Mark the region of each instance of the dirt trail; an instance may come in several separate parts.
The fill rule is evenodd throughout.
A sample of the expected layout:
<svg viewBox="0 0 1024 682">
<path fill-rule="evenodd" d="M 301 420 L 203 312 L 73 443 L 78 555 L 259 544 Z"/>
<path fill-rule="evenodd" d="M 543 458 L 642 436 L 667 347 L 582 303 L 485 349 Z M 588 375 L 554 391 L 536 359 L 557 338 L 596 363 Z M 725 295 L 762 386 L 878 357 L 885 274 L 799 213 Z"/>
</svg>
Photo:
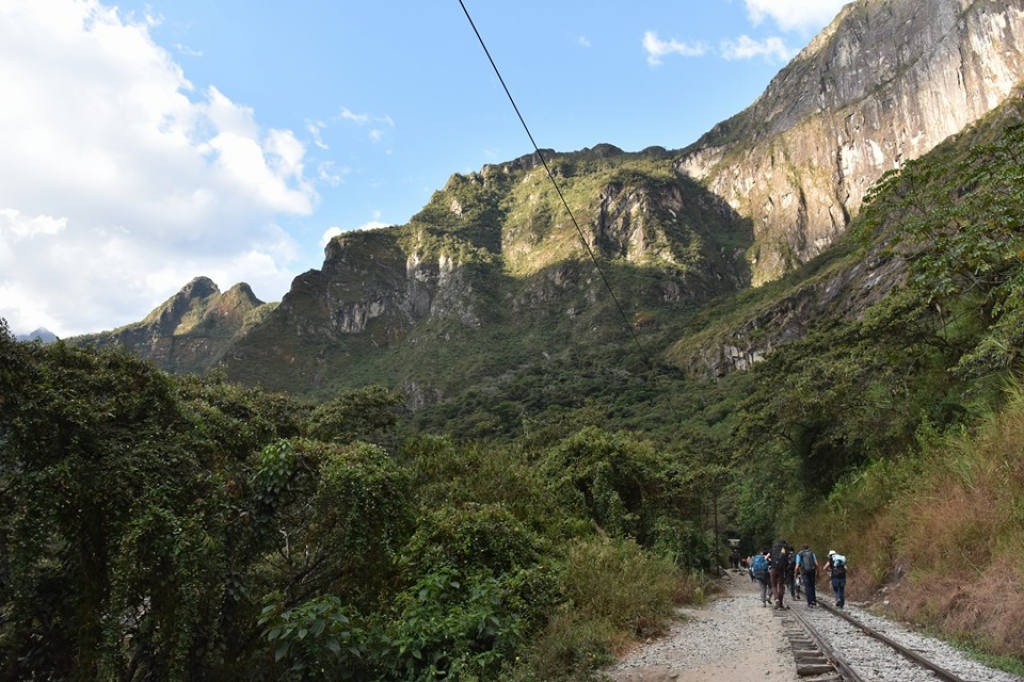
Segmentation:
<svg viewBox="0 0 1024 682">
<path fill-rule="evenodd" d="M 780 619 L 774 616 L 772 606 L 762 607 L 757 586 L 745 573 L 728 571 L 720 582 L 724 592 L 700 607 L 680 609 L 682 620 L 675 622 L 665 637 L 641 645 L 605 673 L 609 679 L 618 682 L 705 682 L 717 680 L 724 682 L 798 682 L 793 656 L 784 637 Z M 796 601 L 793 607 L 804 608 L 803 602 Z"/>
</svg>

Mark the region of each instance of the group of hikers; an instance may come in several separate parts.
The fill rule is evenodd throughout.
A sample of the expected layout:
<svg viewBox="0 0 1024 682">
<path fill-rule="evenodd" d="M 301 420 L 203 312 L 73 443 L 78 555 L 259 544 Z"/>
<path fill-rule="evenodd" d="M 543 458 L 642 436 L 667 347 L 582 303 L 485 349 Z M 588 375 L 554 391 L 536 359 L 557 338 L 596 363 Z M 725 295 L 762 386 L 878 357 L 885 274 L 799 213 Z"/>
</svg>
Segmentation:
<svg viewBox="0 0 1024 682">
<path fill-rule="evenodd" d="M 760 596 L 763 607 L 773 601 L 775 609 L 786 609 L 784 601 L 787 590 L 793 600 L 799 600 L 801 591 L 805 594 L 807 607 L 812 608 L 817 606 L 816 584 L 819 571 L 825 571 L 829 575 L 836 607 L 843 608 L 845 604 L 845 596 L 847 565 L 846 557 L 832 550 L 828 551 L 828 559 L 823 565 L 819 563 L 816 555 L 805 543 L 798 552 L 785 539 L 780 539 L 772 547 L 752 556 L 748 562 L 751 579 L 760 583 Z"/>
</svg>

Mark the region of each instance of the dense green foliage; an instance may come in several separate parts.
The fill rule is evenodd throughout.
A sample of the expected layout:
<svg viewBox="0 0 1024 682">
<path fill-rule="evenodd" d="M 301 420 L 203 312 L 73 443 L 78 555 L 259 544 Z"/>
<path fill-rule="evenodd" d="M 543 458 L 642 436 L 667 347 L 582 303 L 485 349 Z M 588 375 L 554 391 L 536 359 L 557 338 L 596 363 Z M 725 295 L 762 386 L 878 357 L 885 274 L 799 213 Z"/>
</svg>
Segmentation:
<svg viewBox="0 0 1024 682">
<path fill-rule="evenodd" d="M 746 553 L 794 531 L 821 543 L 839 538 L 869 557 L 854 589 L 873 589 L 910 571 L 920 579 L 944 554 L 997 565 L 1022 550 L 1020 495 L 999 490 L 997 480 L 1020 480 L 1020 389 L 1005 410 L 1006 386 L 1018 386 L 1024 345 L 1024 131 L 1012 107 L 882 180 L 848 241 L 781 283 L 708 303 L 656 304 L 668 277 L 645 265 L 613 264 L 607 275 L 637 322 L 637 339 L 623 329 L 615 307 L 580 290 L 580 315 L 543 309 L 512 339 L 498 323 L 476 334 L 451 332 L 451 344 L 420 355 L 415 343 L 357 366 L 327 366 L 319 403 L 229 384 L 218 377 L 173 377 L 124 353 L 16 343 L 4 326 L 0 332 L 0 678 L 29 680 L 547 680 L 586 675 L 607 659 L 614 637 L 655 633 L 682 592 L 699 593 L 687 571 L 711 568 L 722 559 L 724 536 L 737 534 Z M 558 204 L 542 187 L 522 180 L 515 190 L 537 195 L 526 216 L 504 203 L 509 176 L 493 168 L 486 174 L 455 178 L 400 236 L 423 253 L 457 253 L 494 301 L 512 281 L 486 278 L 501 261 L 489 223 L 512 221 L 542 244 Z M 868 260 L 890 265 L 895 285 L 870 305 L 814 318 L 752 368 L 707 381 L 686 373 L 681 347 L 720 338 Z M 608 166 L 587 155 L 555 163 L 571 203 L 585 204 L 596 186 L 623 189 L 638 181 L 700 201 L 700 189 L 672 177 L 664 155 L 654 152 Z M 1019 636 L 985 621 L 957 622 L 938 604 L 903 599 L 907 612 L 969 639 L 974 646 L 1019 656 Z M 374 375 L 397 381 L 410 366 L 433 378 L 460 371 L 445 387 L 457 395 L 410 414 L 404 398 L 374 384 Z M 711 238 L 714 223 L 680 225 L 660 215 L 665 231 L 686 231 L 693 258 L 743 242 L 740 231 Z M 928 506 L 948 490 L 956 492 L 943 518 Z M 994 501 L 987 517 L 968 502 L 982 492 Z M 561 275 L 584 277 L 579 261 L 570 261 Z M 537 269 L 545 264 L 519 262 L 509 271 Z M 489 314 L 500 323 L 509 313 L 497 305 Z M 374 329 L 357 343 L 375 347 Z"/>
<path fill-rule="evenodd" d="M 653 536 L 635 545 L 629 534 L 668 521 L 667 492 L 646 489 L 669 475 L 670 459 L 638 441 L 593 430 L 554 443 L 547 451 L 510 448 L 490 452 L 431 436 L 398 442 L 399 399 L 375 386 L 318 405 L 225 384 L 216 378 L 174 377 L 124 353 L 16 343 L 4 327 L 0 341 L 0 678 L 31 680 L 259 680 L 264 679 L 481 680 L 551 668 L 542 641 L 558 609 L 590 596 L 571 566 L 568 537 L 580 552 L 614 538 L 620 549 L 603 570 L 625 579 L 642 634 L 656 628 L 684 584 L 685 552 L 675 548 L 681 563 L 655 558 Z M 581 462 L 572 477 L 584 497 L 558 498 L 562 482 L 552 477 L 567 456 Z M 617 625 L 591 646 L 605 652 Z M 594 616 L 604 624 L 624 616 L 604 610 Z M 661 537 L 660 557 L 674 548 Z M 659 575 L 656 590 L 645 583 Z"/>
</svg>

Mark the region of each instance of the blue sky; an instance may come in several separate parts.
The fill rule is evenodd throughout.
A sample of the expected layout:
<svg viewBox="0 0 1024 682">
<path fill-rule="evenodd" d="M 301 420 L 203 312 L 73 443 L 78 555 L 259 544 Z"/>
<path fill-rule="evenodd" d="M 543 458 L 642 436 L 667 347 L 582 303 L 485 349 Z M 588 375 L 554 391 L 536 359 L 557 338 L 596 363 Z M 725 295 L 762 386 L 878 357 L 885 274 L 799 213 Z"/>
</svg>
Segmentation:
<svg viewBox="0 0 1024 682">
<path fill-rule="evenodd" d="M 533 152 L 530 144 L 457 0 L 289 0 L 123 0 L 0 0 L 0 314 L 17 334 L 45 327 L 61 336 L 106 330 L 139 320 L 197 275 L 210 276 L 223 290 L 245 280 L 264 301 L 279 301 L 297 274 L 322 265 L 324 240 L 338 231 L 407 222 L 451 176 Z M 540 147 L 569 152 L 607 142 L 631 152 L 653 145 L 679 149 L 754 101 L 775 74 L 839 12 L 843 0 L 654 0 L 569 2 L 562 0 L 463 0 Z"/>
</svg>

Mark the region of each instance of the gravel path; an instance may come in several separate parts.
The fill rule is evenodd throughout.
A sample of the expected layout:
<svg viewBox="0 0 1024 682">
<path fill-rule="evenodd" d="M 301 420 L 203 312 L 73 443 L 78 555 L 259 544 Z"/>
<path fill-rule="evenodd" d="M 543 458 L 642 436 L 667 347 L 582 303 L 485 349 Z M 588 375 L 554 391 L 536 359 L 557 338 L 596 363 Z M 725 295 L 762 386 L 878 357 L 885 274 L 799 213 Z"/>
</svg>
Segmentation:
<svg viewBox="0 0 1024 682">
<path fill-rule="evenodd" d="M 712 680 L 735 682 L 798 682 L 793 656 L 779 620 L 773 616 L 773 608 L 761 606 L 757 585 L 744 574 L 729 571 L 722 581 L 726 593 L 700 608 L 679 610 L 685 620 L 675 621 L 666 637 L 644 644 L 629 654 L 617 665 L 604 672 L 610 679 L 619 682 L 705 682 Z"/>
<path fill-rule="evenodd" d="M 644 643 L 604 672 L 608 679 L 617 682 L 706 682 L 713 679 L 728 682 L 799 682 L 792 652 L 783 631 L 782 621 L 771 607 L 762 608 L 756 583 L 751 582 L 745 573 L 729 571 L 722 580 L 723 594 L 702 607 L 680 609 L 682 619 L 674 622 L 666 637 Z M 911 647 L 940 665 L 971 680 L 982 682 L 1024 682 L 1024 678 L 984 667 L 943 642 L 924 636 L 898 624 L 879 618 L 848 603 L 850 614 L 875 628 L 884 628 L 886 635 Z M 855 663 L 869 664 L 868 675 L 882 670 L 870 663 L 875 642 L 865 636 L 855 637 L 845 635 L 842 654 Z M 831 600 L 827 585 L 819 585 L 819 600 Z M 795 601 L 792 608 L 805 609 L 804 601 Z M 891 679 L 881 673 L 877 679 Z M 827 615 L 810 609 L 817 616 Z"/>
</svg>

